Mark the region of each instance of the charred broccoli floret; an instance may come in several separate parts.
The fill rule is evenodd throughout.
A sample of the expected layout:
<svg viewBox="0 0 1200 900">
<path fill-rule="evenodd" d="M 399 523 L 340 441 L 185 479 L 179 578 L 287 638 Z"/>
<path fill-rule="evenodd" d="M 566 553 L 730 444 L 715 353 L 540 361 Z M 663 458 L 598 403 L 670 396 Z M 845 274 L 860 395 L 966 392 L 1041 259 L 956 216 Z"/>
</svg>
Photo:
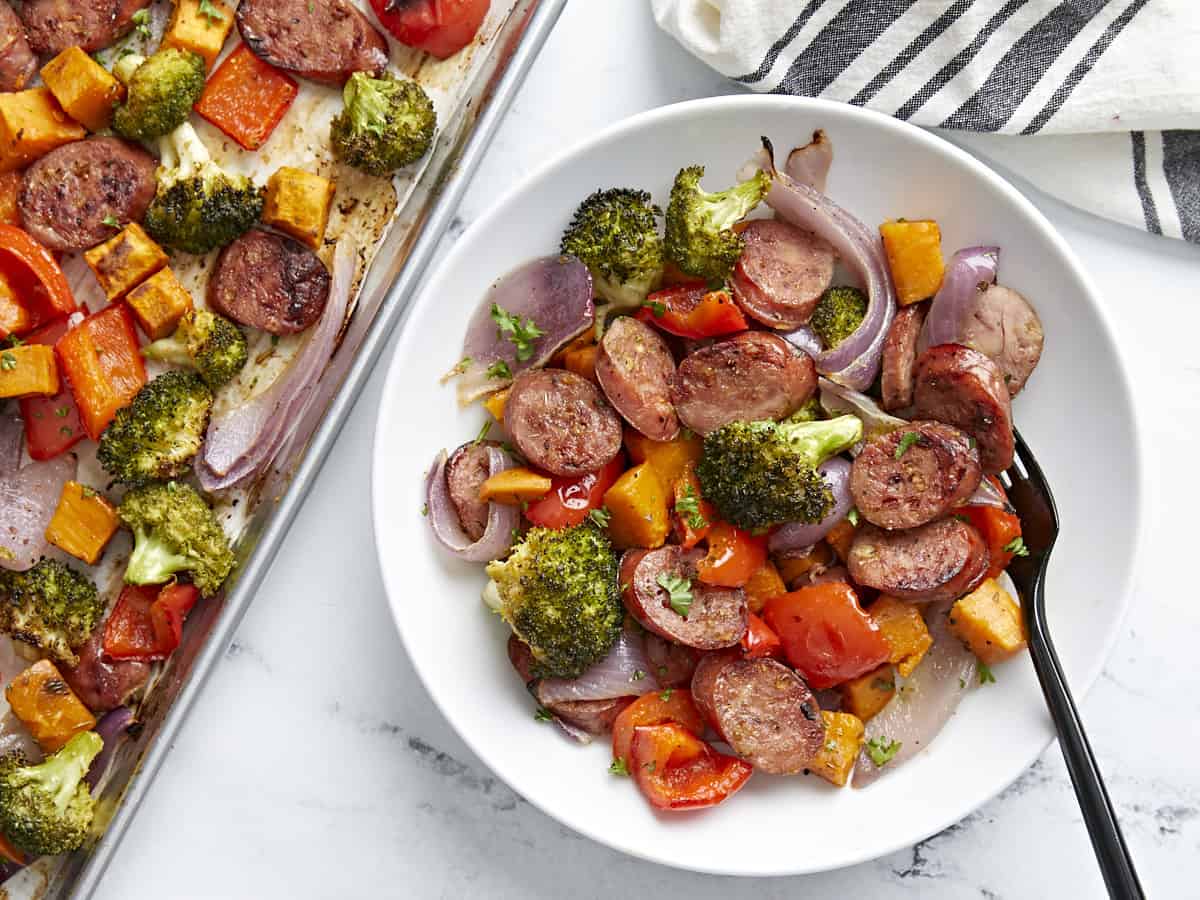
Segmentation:
<svg viewBox="0 0 1200 900">
<path fill-rule="evenodd" d="M 851 447 L 862 438 L 862 423 L 856 416 L 847 415 L 829 420 L 805 422 L 735 422 L 709 433 L 704 440 L 703 455 L 696 469 L 704 497 L 716 506 L 724 520 L 745 529 L 755 529 L 787 522 L 818 522 L 830 511 L 833 501 L 831 491 L 817 467 L 827 459 Z"/>
<path fill-rule="evenodd" d="M 387 176 L 423 157 L 432 145 L 437 125 L 436 113 L 430 98 L 417 82 L 386 75 L 378 78 L 357 71 L 347 82 L 343 91 L 343 111 L 331 122 L 331 140 L 335 155 L 345 163 L 377 176 Z"/>
<path fill-rule="evenodd" d="M 215 163 L 190 123 L 185 122 L 160 141 L 161 161 L 156 195 L 147 210 L 143 224 L 147 232 L 159 243 L 188 253 L 203 254 L 229 243 L 249 229 L 259 220 L 264 204 L 264 192 L 247 177 L 228 173 Z"/>
<path fill-rule="evenodd" d="M 97 458 L 114 480 L 133 485 L 179 477 L 187 471 L 203 440 L 213 402 L 213 395 L 202 379 L 193 372 L 174 370 L 157 377 L 142 388 L 128 407 L 122 408 L 100 438 Z"/>
<path fill-rule="evenodd" d="M 24 642 L 39 648 L 59 660 L 73 665 L 78 661 L 74 649 L 86 641 L 100 622 L 105 610 L 105 602 L 90 579 L 62 562 L 43 557 L 31 570 L 19 572 L 0 569 L 0 630 Z"/>
<path fill-rule="evenodd" d="M 536 677 L 576 677 L 591 665 L 606 656 L 617 639 L 624 615 L 618 589 L 618 563 L 606 535 L 589 522 L 566 529 L 556 530 L 540 527 L 530 529 L 506 560 L 489 563 L 486 571 L 492 580 L 484 597 L 533 652 L 532 674 Z"/>
<path fill-rule="evenodd" d="M 731 229 L 756 208 L 765 197 L 771 186 L 771 178 L 766 172 L 758 171 L 753 177 L 719 193 L 708 193 L 699 185 L 705 170 L 703 166 L 690 166 L 679 171 L 672 188 L 666 218 L 666 254 L 683 272 L 704 278 L 711 283 L 724 282 L 745 247 L 745 238 Z"/>
<path fill-rule="evenodd" d="M 158 51 L 147 59 L 134 55 L 125 57 L 117 67 L 117 74 L 127 83 L 127 97 L 113 111 L 112 128 L 119 135 L 130 140 L 153 140 L 168 134 L 186 121 L 205 84 L 205 64 L 203 58 L 193 52 L 167 47 Z"/>
<path fill-rule="evenodd" d="M 828 288 L 819 300 L 808 325 L 821 339 L 826 350 L 832 349 L 855 332 L 865 317 L 868 306 L 868 297 L 857 288 L 846 286 Z"/>
<path fill-rule="evenodd" d="M 86 839 L 94 817 L 96 805 L 85 780 L 90 765 L 103 748 L 103 740 L 97 733 L 90 731 L 74 735 L 60 750 L 37 765 L 28 765 L 18 753 L 0 758 L 0 831 L 17 848 L 32 856 L 52 856 L 78 849 Z"/>
<path fill-rule="evenodd" d="M 145 357 L 194 368 L 212 391 L 218 390 L 235 377 L 243 369 L 248 357 L 247 339 L 235 323 L 208 310 L 191 310 L 183 317 L 173 335 L 154 342 L 143 348 L 142 352 Z"/>
<path fill-rule="evenodd" d="M 125 582 L 133 584 L 162 584 L 178 573 L 187 572 L 202 595 L 208 597 L 217 591 L 233 567 L 234 557 L 225 534 L 211 509 L 193 488 L 179 481 L 147 485 L 130 490 L 122 500 L 118 510 L 121 520 L 134 532 L 135 544 L 125 575 Z"/>
</svg>

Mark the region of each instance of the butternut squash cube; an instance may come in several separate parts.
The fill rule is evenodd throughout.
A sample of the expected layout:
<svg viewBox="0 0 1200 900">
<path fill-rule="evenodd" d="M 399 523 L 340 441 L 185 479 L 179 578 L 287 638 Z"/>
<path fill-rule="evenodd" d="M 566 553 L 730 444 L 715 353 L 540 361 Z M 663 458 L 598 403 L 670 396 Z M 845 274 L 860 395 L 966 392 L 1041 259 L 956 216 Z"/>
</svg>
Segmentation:
<svg viewBox="0 0 1200 900">
<path fill-rule="evenodd" d="M 940 241 L 940 229 L 936 221 L 928 220 L 914 221 L 901 220 L 886 222 L 879 227 L 896 291 L 898 303 L 903 306 L 918 302 L 933 296 L 940 287 L 944 274 L 944 264 Z"/>
<path fill-rule="evenodd" d="M 660 442 L 651 440 L 633 429 L 626 429 L 624 443 L 634 463 L 648 463 L 658 476 L 664 488 L 669 491 L 673 490 L 674 484 L 682 475 L 688 463 L 698 463 L 702 455 L 703 444 L 700 438 L 686 431 L 681 431 L 680 435 L 671 441 Z"/>
<path fill-rule="evenodd" d="M 483 402 L 485 409 L 499 422 L 503 423 L 504 408 L 511 390 L 506 388 L 488 396 Z"/>
<path fill-rule="evenodd" d="M 784 582 L 789 585 L 802 576 L 817 568 L 823 569 L 828 567 L 834 563 L 836 558 L 830 546 L 823 539 L 809 549 L 807 553 L 782 555 L 776 557 L 775 561 L 780 575 Z"/>
<path fill-rule="evenodd" d="M 826 536 L 825 540 L 843 562 L 848 560 L 849 550 L 856 533 L 856 527 L 847 519 L 843 519 L 834 526 Z"/>
<path fill-rule="evenodd" d="M 489 477 L 480 488 L 479 497 L 481 501 L 495 501 L 502 504 L 514 506 L 539 499 L 550 491 L 552 483 L 549 477 L 524 467 L 512 467 Z"/>
<path fill-rule="evenodd" d="M 907 677 L 911 675 L 933 642 L 921 613 L 917 607 L 893 597 L 884 595 L 879 597 L 870 607 L 869 614 L 878 626 L 891 647 L 889 662 L 896 664 L 900 675 Z"/>
<path fill-rule="evenodd" d="M 74 735 L 92 730 L 97 720 L 72 691 L 52 661 L 41 660 L 16 676 L 6 690 L 6 698 L 14 714 L 26 727 L 45 753 L 54 753 L 63 747 Z"/>
<path fill-rule="evenodd" d="M 951 632 L 958 636 L 984 664 L 993 665 L 1011 657 L 1026 647 L 1026 634 L 1022 614 L 1019 606 L 1003 587 L 994 579 L 988 578 L 969 594 L 957 601 L 951 609 L 948 621 Z"/>
<path fill-rule="evenodd" d="M 113 301 L 123 298 L 128 292 L 164 267 L 168 261 L 166 253 L 150 238 L 138 224 L 130 223 L 118 234 L 106 242 L 85 252 L 85 259 L 97 278 L 108 299 Z"/>
<path fill-rule="evenodd" d="M 59 378 L 57 364 L 52 347 L 48 345 L 23 345 L 0 350 L 0 399 L 36 396 L 53 396 L 59 392 Z"/>
<path fill-rule="evenodd" d="M 21 226 L 21 219 L 18 204 L 18 199 L 23 181 L 23 173 L 17 171 L 0 173 L 0 223 Z"/>
<path fill-rule="evenodd" d="M 74 481 L 67 481 L 63 488 L 57 508 L 45 532 L 45 539 L 65 552 L 93 566 L 99 559 L 105 547 L 119 527 L 119 519 L 115 508 L 101 495 L 93 489 Z"/>
<path fill-rule="evenodd" d="M 750 578 L 743 587 L 750 611 L 759 614 L 769 599 L 787 592 L 787 588 L 775 564 L 769 558 Z"/>
<path fill-rule="evenodd" d="M 109 127 L 114 105 L 124 99 L 125 86 L 107 70 L 77 45 L 65 50 L 48 62 L 41 70 L 42 80 L 67 114 L 93 132 L 99 132 Z"/>
<path fill-rule="evenodd" d="M 886 663 L 876 669 L 839 686 L 843 708 L 865 722 L 882 710 L 892 699 L 896 692 L 895 671 L 890 663 Z"/>
<path fill-rule="evenodd" d="M 71 142 L 81 140 L 87 136 L 87 129 L 70 119 L 48 88 L 41 87 L 18 92 L 0 93 L 0 173 L 22 168 L 55 148 Z"/>
<path fill-rule="evenodd" d="M 663 545 L 670 530 L 668 496 L 662 482 L 647 461 L 624 472 L 604 495 L 604 505 L 611 515 L 607 531 L 613 543 L 618 549 L 637 548 L 653 549 Z"/>
<path fill-rule="evenodd" d="M 164 267 L 130 292 L 126 299 L 142 331 L 152 340 L 159 340 L 173 333 L 184 315 L 193 309 L 193 302 L 191 296 L 169 267 Z"/>
<path fill-rule="evenodd" d="M 268 181 L 264 208 L 262 217 L 264 222 L 286 233 L 315 250 L 321 247 L 330 213 L 330 209 L 335 190 L 334 183 L 328 179 L 296 168 L 285 166 L 276 171 Z"/>
<path fill-rule="evenodd" d="M 173 47 L 195 53 L 203 58 L 207 69 L 211 71 L 234 24 L 234 16 L 229 6 L 219 0 L 210 0 L 205 5 L 199 0 L 175 0 L 174 10 L 161 44 L 161 48 Z"/>
<path fill-rule="evenodd" d="M 810 764 L 809 769 L 840 788 L 846 785 L 860 750 L 865 731 L 864 722 L 853 714 L 842 712 L 833 712 L 822 710 L 821 716 L 825 726 L 825 742 Z"/>
</svg>

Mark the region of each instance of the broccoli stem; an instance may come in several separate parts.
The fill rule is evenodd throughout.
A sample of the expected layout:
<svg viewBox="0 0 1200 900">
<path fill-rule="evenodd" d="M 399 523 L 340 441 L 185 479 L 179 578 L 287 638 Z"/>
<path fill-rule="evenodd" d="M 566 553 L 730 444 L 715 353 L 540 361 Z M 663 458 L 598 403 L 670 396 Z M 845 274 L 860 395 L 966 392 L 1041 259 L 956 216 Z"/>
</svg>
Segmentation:
<svg viewBox="0 0 1200 900">
<path fill-rule="evenodd" d="M 854 415 L 844 415 L 830 420 L 807 422 L 783 422 L 779 424 L 780 433 L 786 437 L 791 445 L 800 451 L 812 467 L 817 466 L 833 456 L 846 450 L 863 439 L 863 422 Z"/>
<path fill-rule="evenodd" d="M 135 547 L 130 557 L 125 575 L 125 582 L 136 585 L 159 584 L 166 582 L 175 573 L 188 569 L 191 563 L 187 557 L 173 552 L 168 545 L 141 529 L 135 529 Z"/>
<path fill-rule="evenodd" d="M 170 178 L 172 182 L 184 180 L 194 175 L 205 166 L 211 163 L 211 155 L 190 122 L 185 122 L 159 141 L 161 167 L 166 170 L 172 170 Z"/>
</svg>

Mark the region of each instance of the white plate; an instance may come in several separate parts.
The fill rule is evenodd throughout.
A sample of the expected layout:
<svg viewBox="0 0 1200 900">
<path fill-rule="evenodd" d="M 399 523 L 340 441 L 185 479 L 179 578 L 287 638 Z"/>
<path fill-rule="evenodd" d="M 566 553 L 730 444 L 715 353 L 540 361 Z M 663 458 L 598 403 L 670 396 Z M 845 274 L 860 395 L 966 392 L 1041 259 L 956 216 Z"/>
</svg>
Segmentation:
<svg viewBox="0 0 1200 900">
<path fill-rule="evenodd" d="M 726 187 L 766 134 L 781 154 L 823 127 L 836 147 L 828 194 L 870 226 L 889 218 L 935 218 L 941 225 L 945 252 L 982 243 L 1001 245 L 1000 279 L 1033 300 L 1045 326 L 1048 342 L 1041 364 L 1015 406 L 1015 417 L 1055 488 L 1064 528 L 1054 555 L 1048 591 L 1054 638 L 1078 697 L 1098 676 L 1127 606 L 1143 508 L 1143 473 L 1129 385 L 1096 292 L 1063 240 L 1025 198 L 982 164 L 933 135 L 883 116 L 827 101 L 747 96 L 691 102 L 658 110 L 618 123 L 528 176 L 465 233 L 409 313 L 384 389 L 374 452 L 373 511 L 378 554 L 394 618 L 411 659 L 434 701 L 472 750 L 517 792 L 568 827 L 629 854 L 690 870 L 743 875 L 805 873 L 851 865 L 913 844 L 961 819 L 1016 779 L 1048 744 L 1052 731 L 1031 666 L 1025 658 L 996 667 L 997 683 L 974 691 L 931 749 L 868 789 L 835 789 L 818 778 L 755 776 L 741 793 L 717 809 L 680 815 L 655 815 L 628 779 L 608 775 L 609 749 L 603 740 L 581 749 L 533 718 L 534 705 L 505 656 L 506 627 L 481 605 L 482 568 L 458 562 L 435 545 L 421 511 L 423 478 L 436 452 L 474 438 L 487 415 L 478 406 L 460 411 L 451 386 L 439 387 L 438 378 L 456 362 L 466 320 L 490 283 L 524 260 L 553 252 L 576 203 L 597 187 L 630 186 L 648 189 L 663 204 L 677 168 L 703 162 L 711 190 Z"/>
</svg>

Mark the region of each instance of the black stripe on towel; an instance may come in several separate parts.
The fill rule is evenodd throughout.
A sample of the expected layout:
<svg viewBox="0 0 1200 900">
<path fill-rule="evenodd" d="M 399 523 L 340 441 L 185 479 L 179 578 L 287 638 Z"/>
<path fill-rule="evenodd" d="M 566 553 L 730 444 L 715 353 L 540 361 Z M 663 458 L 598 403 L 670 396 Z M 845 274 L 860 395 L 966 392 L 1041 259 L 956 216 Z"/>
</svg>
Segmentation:
<svg viewBox="0 0 1200 900">
<path fill-rule="evenodd" d="M 1057 88 L 1045 107 L 1041 110 L 1020 133 L 1027 135 L 1033 134 L 1041 130 L 1065 103 L 1075 88 L 1091 70 L 1099 59 L 1125 27 L 1146 4 L 1148 0 L 1134 0 L 1105 30 L 1084 56 L 1076 65 L 1063 83 Z"/>
<path fill-rule="evenodd" d="M 779 84 L 772 92 L 804 96 L 818 96 L 865 50 L 898 18 L 917 0 L 851 0 L 824 27 L 795 59 Z"/>
<path fill-rule="evenodd" d="M 1156 234 L 1162 234 L 1157 211 L 1154 200 L 1149 188 L 1146 172 L 1146 159 L 1145 136 L 1144 132 L 1135 131 L 1131 133 L 1133 156 L 1133 171 L 1135 184 L 1142 207 L 1146 229 L 1150 232 Z"/>
<path fill-rule="evenodd" d="M 1162 132 L 1163 146 L 1163 168 L 1180 221 L 1183 237 L 1188 241 L 1200 243 L 1200 130 L 1174 130 Z"/>
<path fill-rule="evenodd" d="M 972 4 L 973 0 L 957 0 L 954 4 L 928 26 L 915 38 L 865 86 L 859 92 L 850 102 L 855 105 L 865 105 L 918 55 L 925 49 L 965 12 Z"/>
<path fill-rule="evenodd" d="M 772 44 L 759 67 L 753 72 L 745 75 L 735 77 L 731 80 L 748 84 L 756 83 L 766 77 L 773 67 L 778 57 L 782 52 L 797 36 L 822 4 L 823 0 L 810 0 L 793 23 L 781 37 Z"/>
<path fill-rule="evenodd" d="M 992 34 L 1000 28 L 1003 23 L 1024 5 L 1025 0 L 1008 0 L 1002 8 L 993 15 L 968 46 L 958 53 L 947 63 L 914 95 L 896 111 L 895 117 L 908 120 L 915 113 L 935 94 L 968 65 Z"/>
<path fill-rule="evenodd" d="M 1057 6 L 1013 43 L 989 74 L 983 84 L 952 114 L 941 123 L 941 127 L 987 132 L 1000 131 L 1047 71 L 1091 20 L 1104 9 L 1108 0 L 1072 0 Z"/>
</svg>

